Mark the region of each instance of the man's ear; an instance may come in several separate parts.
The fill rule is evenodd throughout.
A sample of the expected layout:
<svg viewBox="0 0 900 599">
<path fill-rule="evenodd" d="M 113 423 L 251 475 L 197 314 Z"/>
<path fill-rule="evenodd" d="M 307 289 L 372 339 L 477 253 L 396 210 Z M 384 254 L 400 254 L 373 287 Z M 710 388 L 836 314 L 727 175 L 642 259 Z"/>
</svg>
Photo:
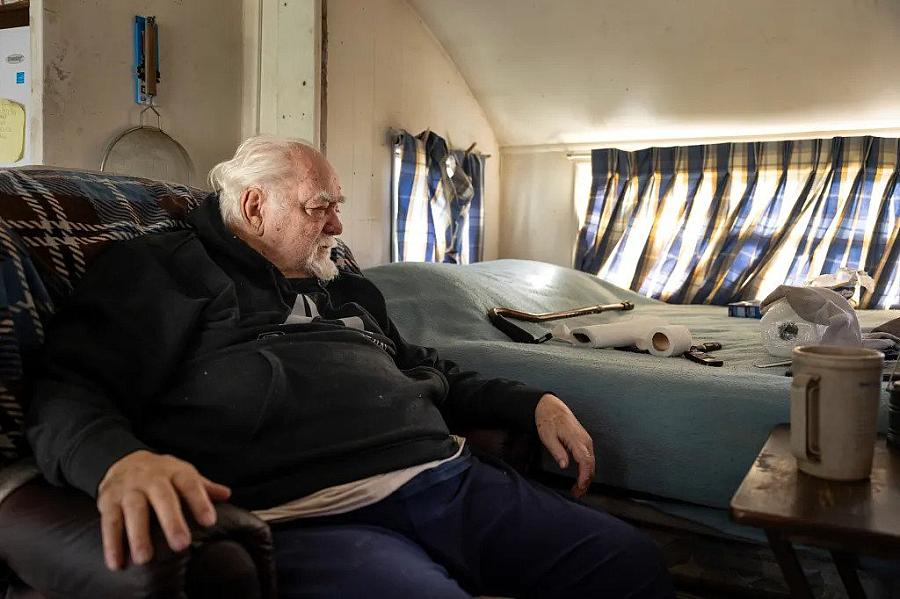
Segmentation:
<svg viewBox="0 0 900 599">
<path fill-rule="evenodd" d="M 244 190 L 240 198 L 240 206 L 242 219 L 247 227 L 258 236 L 262 236 L 264 232 L 264 224 L 263 213 L 265 201 L 265 196 L 263 191 L 255 187 Z"/>
</svg>

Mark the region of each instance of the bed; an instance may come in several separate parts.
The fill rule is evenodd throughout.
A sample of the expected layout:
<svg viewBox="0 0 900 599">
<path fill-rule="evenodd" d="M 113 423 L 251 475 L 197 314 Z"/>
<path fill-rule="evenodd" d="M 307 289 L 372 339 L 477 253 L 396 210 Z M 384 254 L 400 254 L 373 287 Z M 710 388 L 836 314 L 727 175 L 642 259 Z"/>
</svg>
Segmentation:
<svg viewBox="0 0 900 599">
<path fill-rule="evenodd" d="M 369 268 L 364 272 L 385 294 L 392 319 L 407 340 L 434 347 L 462 367 L 495 376 L 508 377 L 551 390 L 567 402 L 594 439 L 597 461 L 596 482 L 631 492 L 701 507 L 724 509 L 775 424 L 789 420 L 788 391 L 790 383 L 785 367 L 761 369 L 754 364 L 776 362 L 760 345 L 758 320 L 730 317 L 723 306 L 671 305 L 646 298 L 576 270 L 531 261 L 500 260 L 462 266 L 440 264 L 398 263 Z M 725 361 L 723 368 L 704 366 L 682 358 L 662 358 L 610 349 L 589 349 L 550 342 L 539 344 L 514 343 L 485 317 L 489 308 L 503 306 L 533 312 L 552 311 L 628 300 L 636 305 L 634 311 L 605 313 L 566 320 L 569 325 L 615 322 L 640 316 L 655 316 L 690 328 L 696 341 L 719 341 L 724 348 L 714 353 Z M 900 316 L 900 311 L 875 310 L 859 312 L 861 326 L 874 326 Z M 885 392 L 879 416 L 879 431 L 887 428 L 887 396 Z M 540 468 L 559 474 L 556 465 L 545 454 Z"/>
</svg>

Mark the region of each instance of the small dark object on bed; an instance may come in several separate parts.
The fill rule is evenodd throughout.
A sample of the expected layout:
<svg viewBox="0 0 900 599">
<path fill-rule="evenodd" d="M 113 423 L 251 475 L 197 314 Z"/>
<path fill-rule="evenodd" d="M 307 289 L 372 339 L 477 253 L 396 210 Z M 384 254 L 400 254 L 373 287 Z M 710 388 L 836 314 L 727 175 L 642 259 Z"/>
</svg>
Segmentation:
<svg viewBox="0 0 900 599">
<path fill-rule="evenodd" d="M 649 350 L 640 349 L 634 345 L 629 346 L 621 346 L 613 348 L 613 349 L 621 351 L 625 351 L 635 353 L 639 353 L 649 355 Z"/>
<path fill-rule="evenodd" d="M 722 349 L 722 344 L 717 342 L 710 342 L 693 345 L 690 350 L 683 353 L 683 357 L 700 364 L 708 366 L 719 367 L 723 366 L 724 362 L 720 359 L 705 352 Z M 649 350 L 642 350 L 635 346 L 615 347 L 616 350 L 627 351 L 635 353 L 649 354 Z"/>
<path fill-rule="evenodd" d="M 691 349 L 683 353 L 684 357 L 690 360 L 706 366 L 721 367 L 724 363 L 722 360 L 705 352 L 717 349 L 721 349 L 721 344 L 714 343 L 694 345 Z"/>
<path fill-rule="evenodd" d="M 692 349 L 698 349 L 703 352 L 708 352 L 720 350 L 723 348 L 722 344 L 717 342 L 707 342 L 699 344 L 693 346 Z"/>
<path fill-rule="evenodd" d="M 545 342 L 552 338 L 552 333 L 545 331 L 537 335 L 521 325 L 516 324 L 502 316 L 493 314 L 492 311 L 488 313 L 492 324 L 497 328 L 503 332 L 514 341 L 522 343 L 529 343 L 536 344 Z"/>
</svg>

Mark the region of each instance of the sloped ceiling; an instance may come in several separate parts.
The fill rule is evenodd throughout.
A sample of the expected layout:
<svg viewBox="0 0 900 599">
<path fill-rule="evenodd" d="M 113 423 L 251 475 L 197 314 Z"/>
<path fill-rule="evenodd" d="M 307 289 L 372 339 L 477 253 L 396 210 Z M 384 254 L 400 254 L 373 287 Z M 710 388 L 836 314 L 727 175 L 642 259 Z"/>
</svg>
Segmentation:
<svg viewBox="0 0 900 599">
<path fill-rule="evenodd" d="M 503 147 L 630 140 L 659 140 L 889 129 L 900 126 L 900 0 L 409 0 L 458 66 L 489 118 Z"/>
</svg>

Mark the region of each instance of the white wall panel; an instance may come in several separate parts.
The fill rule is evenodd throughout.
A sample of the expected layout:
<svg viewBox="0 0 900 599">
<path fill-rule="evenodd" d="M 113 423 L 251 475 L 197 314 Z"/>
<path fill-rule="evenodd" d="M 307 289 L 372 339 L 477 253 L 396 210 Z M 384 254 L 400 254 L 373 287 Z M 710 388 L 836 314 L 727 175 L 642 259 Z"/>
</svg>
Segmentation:
<svg viewBox="0 0 900 599">
<path fill-rule="evenodd" d="M 516 258 L 536 260 L 564 266 L 571 266 L 572 251 L 578 227 L 573 200 L 574 180 L 574 163 L 561 152 L 536 153 L 503 155 L 501 170 L 501 212 L 503 216 L 499 252 L 500 258 Z"/>
</svg>

